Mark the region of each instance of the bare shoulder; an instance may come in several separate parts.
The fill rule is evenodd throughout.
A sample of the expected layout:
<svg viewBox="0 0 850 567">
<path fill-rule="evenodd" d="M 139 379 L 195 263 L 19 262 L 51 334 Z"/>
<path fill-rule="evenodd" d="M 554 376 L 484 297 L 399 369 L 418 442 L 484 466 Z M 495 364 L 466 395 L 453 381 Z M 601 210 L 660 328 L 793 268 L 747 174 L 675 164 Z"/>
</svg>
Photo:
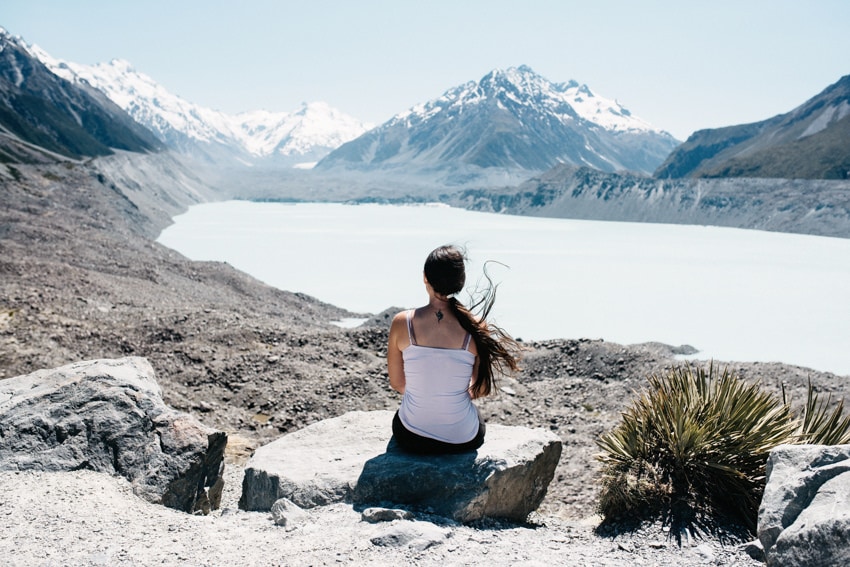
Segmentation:
<svg viewBox="0 0 850 567">
<path fill-rule="evenodd" d="M 407 310 L 396 313 L 392 320 L 391 327 L 395 327 L 402 324 L 406 326 L 407 316 Z"/>
<path fill-rule="evenodd" d="M 391 323 L 390 330 L 390 334 L 394 335 L 401 332 L 406 330 L 407 324 L 407 311 L 401 311 L 394 316 Z"/>
<path fill-rule="evenodd" d="M 393 317 L 389 333 L 389 342 L 391 346 L 395 346 L 399 351 L 406 347 L 409 342 L 407 334 L 407 319 L 406 310 L 398 313 Z"/>
</svg>

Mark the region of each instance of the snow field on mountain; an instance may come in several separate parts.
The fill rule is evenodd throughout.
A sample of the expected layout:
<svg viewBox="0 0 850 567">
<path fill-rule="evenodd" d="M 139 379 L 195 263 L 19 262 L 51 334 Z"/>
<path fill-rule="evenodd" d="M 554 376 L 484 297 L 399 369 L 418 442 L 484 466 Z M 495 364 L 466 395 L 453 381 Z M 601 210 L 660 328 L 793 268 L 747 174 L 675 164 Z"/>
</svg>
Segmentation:
<svg viewBox="0 0 850 567">
<path fill-rule="evenodd" d="M 175 133 L 199 142 L 233 145 L 255 156 L 263 157 L 275 154 L 286 156 L 304 155 L 316 148 L 334 148 L 358 136 L 370 128 L 370 124 L 360 122 L 323 102 L 304 103 L 296 112 L 273 112 L 261 110 L 231 115 L 192 103 L 170 92 L 150 77 L 135 70 L 129 62 L 118 59 L 90 66 L 55 59 L 37 46 L 27 46 L 28 50 L 57 75 L 72 82 L 85 82 L 102 92 L 139 122 L 155 132 L 161 139 L 166 140 Z"/>
</svg>

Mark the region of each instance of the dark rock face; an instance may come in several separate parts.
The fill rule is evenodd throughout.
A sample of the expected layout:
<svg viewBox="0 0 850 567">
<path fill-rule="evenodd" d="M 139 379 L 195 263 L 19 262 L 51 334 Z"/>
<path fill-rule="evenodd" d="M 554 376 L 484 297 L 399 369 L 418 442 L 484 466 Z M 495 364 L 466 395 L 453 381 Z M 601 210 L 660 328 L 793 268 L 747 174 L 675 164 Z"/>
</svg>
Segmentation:
<svg viewBox="0 0 850 567">
<path fill-rule="evenodd" d="M 443 201 L 458 207 L 520 215 L 597 220 L 713 225 L 842 237 L 850 237 L 850 182 L 841 180 L 719 178 L 715 179 L 657 179 L 624 173 L 606 173 L 588 168 L 558 167 L 509 189 L 469 189 L 450 196 Z"/>
<path fill-rule="evenodd" d="M 760 122 L 698 131 L 668 156 L 666 160 L 655 172 L 655 177 L 666 178 L 695 177 L 746 177 L 767 178 L 846 179 L 850 178 L 850 146 L 847 141 L 850 130 L 850 74 L 792 111 Z"/>
<path fill-rule="evenodd" d="M 160 150 L 161 145 L 152 134 L 101 93 L 85 85 L 74 85 L 55 75 L 27 51 L 20 41 L 0 29 L 0 126 L 21 140 L 69 157 L 110 155 L 113 149 L 144 152 Z M 0 141 L 0 156 L 7 142 L 5 136 Z"/>
<path fill-rule="evenodd" d="M 759 512 L 758 533 L 768 565 L 822 566 L 850 564 L 850 548 L 847 543 L 850 539 L 850 446 L 784 445 L 772 451 L 767 464 L 767 482 Z"/>
<path fill-rule="evenodd" d="M 552 433 L 544 430 L 488 424 L 486 442 L 478 451 L 455 455 L 435 456 L 416 456 L 403 453 L 390 440 L 393 411 L 375 411 L 371 412 L 353 412 L 309 426 L 258 449 L 246 467 L 240 507 L 247 510 L 268 510 L 279 498 L 288 498 L 298 505 L 306 508 L 347 500 L 362 506 L 393 505 L 424 511 L 466 522 L 486 517 L 503 518 L 522 521 L 540 504 L 553 477 L 561 452 L 561 441 Z"/>
<path fill-rule="evenodd" d="M 222 487 L 223 455 L 227 440 L 226 434 L 206 428 L 192 416 L 169 408 L 163 401 L 150 364 L 143 358 L 85 361 L 0 381 L 0 470 L 67 471 L 85 469 L 124 476 L 132 483 L 135 493 L 149 501 L 187 512 L 207 512 L 219 506 Z"/>
</svg>

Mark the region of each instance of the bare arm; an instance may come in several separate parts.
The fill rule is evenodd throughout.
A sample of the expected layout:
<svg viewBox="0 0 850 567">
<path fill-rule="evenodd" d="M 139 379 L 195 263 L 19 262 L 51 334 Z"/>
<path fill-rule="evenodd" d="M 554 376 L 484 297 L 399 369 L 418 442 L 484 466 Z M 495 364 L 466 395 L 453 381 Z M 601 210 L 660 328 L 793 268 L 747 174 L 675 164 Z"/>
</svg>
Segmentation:
<svg viewBox="0 0 850 567">
<path fill-rule="evenodd" d="M 387 355 L 387 363 L 389 379 L 391 388 L 402 394 L 404 393 L 406 384 L 402 354 L 402 349 L 407 346 L 406 319 L 404 313 L 399 313 L 394 318 L 392 322 L 389 335 Z M 400 341 L 404 341 L 405 345 L 399 345 Z"/>
<path fill-rule="evenodd" d="M 476 399 L 477 397 L 473 391 L 472 387 L 477 379 L 480 360 L 476 354 L 472 375 L 472 379 L 470 381 L 470 385 L 468 389 L 469 394 L 472 399 Z"/>
</svg>

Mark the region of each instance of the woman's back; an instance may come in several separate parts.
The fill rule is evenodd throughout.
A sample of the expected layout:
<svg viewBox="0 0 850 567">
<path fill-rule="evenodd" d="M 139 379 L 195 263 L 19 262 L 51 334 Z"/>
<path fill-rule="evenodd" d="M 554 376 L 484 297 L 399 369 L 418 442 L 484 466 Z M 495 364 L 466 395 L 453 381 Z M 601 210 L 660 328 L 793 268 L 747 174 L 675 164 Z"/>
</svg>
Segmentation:
<svg viewBox="0 0 850 567">
<path fill-rule="evenodd" d="M 471 399 L 491 394 L 494 383 L 493 370 L 517 370 L 516 358 L 511 351 L 517 344 L 498 328 L 490 328 L 485 320 L 495 297 L 494 286 L 473 307 L 482 306 L 479 318 L 455 298 L 465 285 L 465 254 L 455 246 L 440 246 L 428 255 L 423 270 L 423 281 L 428 297 L 428 304 L 418 309 L 399 313 L 393 319 L 388 338 L 387 367 L 390 386 L 403 395 L 402 403 L 393 420 L 393 434 L 403 449 L 421 453 L 440 453 L 473 450 L 481 446 L 487 429 Z"/>
<path fill-rule="evenodd" d="M 402 312 L 408 327 L 408 341 L 413 334 L 416 344 L 426 347 L 449 349 L 454 348 L 467 348 L 467 341 L 470 350 L 473 354 L 477 354 L 474 341 L 469 340 L 470 334 L 463 329 L 453 312 L 443 313 L 439 316 L 428 307 Z M 401 349 L 405 348 L 407 344 L 398 344 Z"/>
<path fill-rule="evenodd" d="M 448 443 L 463 443 L 473 438 L 478 431 L 479 419 L 469 394 L 469 388 L 473 373 L 476 355 L 468 348 L 474 344 L 456 321 L 460 333 L 452 333 L 448 324 L 442 329 L 431 329 L 427 332 L 429 344 L 422 344 L 421 337 L 424 320 L 414 316 L 414 311 L 407 311 L 405 315 L 408 333 L 408 345 L 402 349 L 406 382 L 405 392 L 399 412 L 402 423 L 412 432 Z M 449 321 L 439 321 L 438 326 Z"/>
</svg>

